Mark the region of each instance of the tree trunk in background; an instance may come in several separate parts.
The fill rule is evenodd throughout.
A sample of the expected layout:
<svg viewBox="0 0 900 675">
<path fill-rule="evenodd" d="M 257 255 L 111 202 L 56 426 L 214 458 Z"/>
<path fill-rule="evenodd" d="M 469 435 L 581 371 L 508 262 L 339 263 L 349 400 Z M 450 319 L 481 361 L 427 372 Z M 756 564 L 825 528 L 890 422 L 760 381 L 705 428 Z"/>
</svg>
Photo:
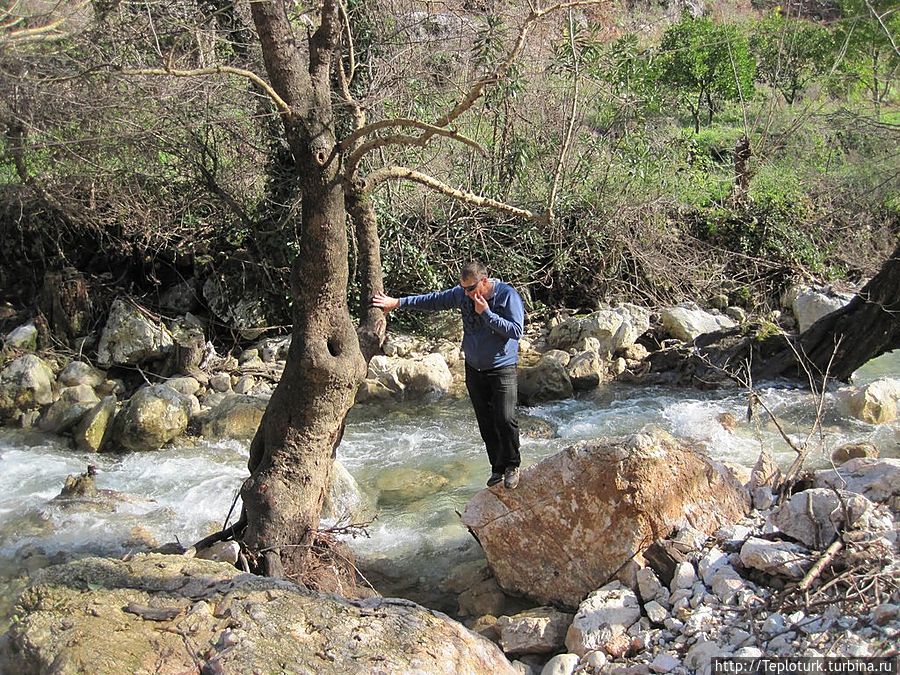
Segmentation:
<svg viewBox="0 0 900 675">
<path fill-rule="evenodd" d="M 258 432 L 251 445 L 249 467 L 251 474 L 241 489 L 246 525 L 241 538 L 255 558 L 258 573 L 273 575 L 301 573 L 310 562 L 323 499 L 329 484 L 333 449 L 339 440 L 343 421 L 352 403 L 365 366 L 347 305 L 348 247 L 345 228 L 346 214 L 337 156 L 332 154 L 335 145 L 329 76 L 331 54 L 335 47 L 336 5 L 326 1 L 322 25 L 308 40 L 309 55 L 297 48 L 303 44 L 285 16 L 282 4 L 263 0 L 251 5 L 271 85 L 291 108 L 291 114 L 283 117 L 285 135 L 296 161 L 296 174 L 302 193 L 300 249 L 291 273 L 294 308 L 293 336 L 284 374 L 269 403 Z"/>
<path fill-rule="evenodd" d="M 846 306 L 822 318 L 810 327 L 799 337 L 799 350 L 820 373 L 825 373 L 831 360 L 830 377 L 847 382 L 853 372 L 870 360 L 900 347 L 900 243 L 880 270 Z M 792 377 L 805 377 L 792 352 L 788 350 L 761 364 L 757 375 L 763 377 L 785 376 Z"/>
<path fill-rule="evenodd" d="M 354 186 L 349 186 L 345 195 L 347 208 L 354 226 L 359 249 L 360 306 L 359 311 L 360 325 L 358 331 L 360 347 L 367 364 L 375 354 L 380 353 L 386 334 L 386 318 L 383 311 L 372 306 L 370 300 L 373 294 L 384 291 L 383 272 L 380 254 L 380 238 L 377 226 L 377 218 L 371 200 Z"/>
</svg>

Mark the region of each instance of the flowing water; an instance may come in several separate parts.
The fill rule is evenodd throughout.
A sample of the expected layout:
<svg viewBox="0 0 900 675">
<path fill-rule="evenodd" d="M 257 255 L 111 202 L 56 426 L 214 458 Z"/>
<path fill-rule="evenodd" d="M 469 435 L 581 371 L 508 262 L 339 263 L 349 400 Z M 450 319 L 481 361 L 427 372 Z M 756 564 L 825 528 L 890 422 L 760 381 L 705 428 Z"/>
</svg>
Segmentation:
<svg viewBox="0 0 900 675">
<path fill-rule="evenodd" d="M 221 527 L 246 473 L 247 444 L 229 441 L 174 447 L 154 452 L 119 455 L 86 454 L 73 451 L 66 441 L 34 433 L 0 429 L 0 578 L 21 575 L 30 553 L 53 560 L 96 553 L 115 556 L 146 548 L 148 541 L 190 543 Z M 483 486 L 490 470 L 467 400 L 358 406 L 352 412 L 338 457 L 359 485 L 363 513 L 375 516 L 366 536 L 349 540 L 363 571 L 381 591 L 442 605 L 436 586 L 454 564 L 479 557 L 477 546 L 458 520 L 467 500 Z M 684 388 L 610 385 L 587 396 L 523 409 L 523 466 L 533 464 L 574 442 L 601 437 L 627 435 L 652 425 L 701 444 L 716 459 L 752 466 L 764 444 L 784 466 L 795 456 L 769 420 L 746 423 L 747 394 L 735 390 L 703 392 Z M 824 449 L 810 457 L 810 465 L 826 466 L 831 450 L 846 442 L 870 441 L 887 457 L 900 457 L 900 421 L 875 427 L 849 418 L 830 394 L 824 411 Z M 790 436 L 803 441 L 815 417 L 815 402 L 808 392 L 773 385 L 762 390 L 763 398 Z M 67 475 L 82 473 L 89 463 L 97 466 L 97 487 L 111 492 L 105 505 L 55 502 Z M 882 376 L 900 377 L 900 353 L 871 362 L 855 376 L 857 385 Z M 383 492 L 386 480 L 406 476 L 407 483 Z M 731 431 L 720 422 L 722 413 L 729 413 L 739 424 Z"/>
</svg>

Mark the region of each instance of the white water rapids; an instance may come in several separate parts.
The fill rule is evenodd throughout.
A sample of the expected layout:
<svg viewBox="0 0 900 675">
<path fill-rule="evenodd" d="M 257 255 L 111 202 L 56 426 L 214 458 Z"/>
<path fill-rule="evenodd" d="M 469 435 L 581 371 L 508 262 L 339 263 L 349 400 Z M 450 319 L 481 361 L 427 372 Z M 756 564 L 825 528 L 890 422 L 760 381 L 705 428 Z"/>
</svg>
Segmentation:
<svg viewBox="0 0 900 675">
<path fill-rule="evenodd" d="M 136 541 L 152 538 L 161 543 L 177 540 L 186 545 L 220 528 L 246 474 L 247 444 L 230 441 L 167 448 L 154 452 L 119 455 L 78 453 L 64 439 L 0 428 L 0 578 L 18 574 L 22 549 L 38 547 L 52 558 L 93 554 L 120 556 L 140 546 Z M 468 400 L 444 401 L 431 404 L 407 403 L 383 407 L 360 405 L 353 410 L 337 457 L 354 477 L 378 516 L 369 528 L 369 537 L 349 540 L 362 566 L 383 589 L 426 601 L 428 592 L 454 563 L 478 556 L 477 547 L 456 516 L 490 473 Z M 785 466 L 795 457 L 771 422 L 761 418 L 758 425 L 746 423 L 747 394 L 736 390 L 699 391 L 685 388 L 609 385 L 586 397 L 522 409 L 523 429 L 546 426 L 556 430 L 554 439 L 523 435 L 523 466 L 533 464 L 575 441 L 633 433 L 651 424 L 702 444 L 713 458 L 752 466 L 764 443 Z M 875 426 L 849 418 L 830 394 L 824 412 L 824 450 L 809 459 L 812 466 L 825 466 L 832 450 L 845 442 L 874 442 L 883 457 L 900 457 L 900 422 Z M 414 501 L 378 506 L 377 482 L 384 474 L 401 468 L 420 470 L 445 477 L 443 489 Z M 807 392 L 773 386 L 762 390 L 763 398 L 791 435 L 802 441 L 815 417 L 813 397 Z M 97 487 L 128 495 L 108 509 L 52 503 L 68 475 L 83 473 L 88 463 L 98 467 Z M 883 376 L 900 377 L 900 353 L 873 361 L 856 375 L 857 384 Z M 727 411 L 739 421 L 736 429 L 730 432 L 717 419 Z"/>
</svg>

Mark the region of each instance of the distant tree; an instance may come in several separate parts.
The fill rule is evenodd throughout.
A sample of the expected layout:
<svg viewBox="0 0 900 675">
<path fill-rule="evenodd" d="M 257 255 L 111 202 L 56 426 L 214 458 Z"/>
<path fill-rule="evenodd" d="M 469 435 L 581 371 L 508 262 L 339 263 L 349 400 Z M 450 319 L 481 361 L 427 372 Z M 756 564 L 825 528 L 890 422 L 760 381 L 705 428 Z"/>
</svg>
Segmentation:
<svg viewBox="0 0 900 675">
<path fill-rule="evenodd" d="M 699 132 L 701 111 L 706 108 L 708 124 L 712 122 L 714 112 L 722 102 L 751 98 L 754 88 L 755 64 L 751 56 L 747 39 L 734 24 L 716 24 L 706 18 L 697 19 L 685 15 L 679 22 L 669 27 L 664 34 L 659 49 L 659 81 L 673 90 L 681 103 L 690 111 L 695 131 Z"/>
<path fill-rule="evenodd" d="M 826 27 L 806 20 L 786 18 L 778 12 L 765 18 L 756 25 L 750 40 L 751 50 L 756 59 L 759 79 L 781 93 L 787 103 L 792 105 L 811 81 L 830 71 L 836 57 L 833 33 Z"/>
<path fill-rule="evenodd" d="M 843 0 L 841 4 L 844 16 L 839 25 L 837 40 L 843 57 L 840 63 L 840 69 L 866 91 L 874 104 L 878 106 L 892 96 L 896 86 L 896 78 L 900 68 L 900 13 L 894 0 Z"/>
</svg>

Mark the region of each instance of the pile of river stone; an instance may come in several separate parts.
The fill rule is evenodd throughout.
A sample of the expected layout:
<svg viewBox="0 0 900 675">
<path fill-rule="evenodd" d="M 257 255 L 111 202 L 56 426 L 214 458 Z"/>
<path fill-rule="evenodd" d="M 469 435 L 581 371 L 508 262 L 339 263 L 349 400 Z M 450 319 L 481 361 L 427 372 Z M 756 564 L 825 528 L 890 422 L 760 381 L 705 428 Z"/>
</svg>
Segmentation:
<svg viewBox="0 0 900 675">
<path fill-rule="evenodd" d="M 482 616 L 471 627 L 497 643 L 521 672 L 531 675 L 689 673 L 709 673 L 712 657 L 807 656 L 874 656 L 895 654 L 900 634 L 900 559 L 898 552 L 897 516 L 900 511 L 900 461 L 854 458 L 839 468 L 816 472 L 811 488 L 797 492 L 777 507 L 770 491 L 767 508 L 755 509 L 743 522 L 721 528 L 710 537 L 687 526 L 669 540 L 685 558 L 673 566 L 649 564 L 639 569 L 629 585 L 614 580 L 589 594 L 572 614 L 546 606 L 507 616 Z M 861 597 L 821 596 L 809 606 L 784 592 L 806 576 L 838 534 L 843 544 L 839 554 L 810 588 L 814 591 L 843 568 L 858 567 Z M 756 501 L 763 498 L 764 486 L 757 486 Z"/>
</svg>

